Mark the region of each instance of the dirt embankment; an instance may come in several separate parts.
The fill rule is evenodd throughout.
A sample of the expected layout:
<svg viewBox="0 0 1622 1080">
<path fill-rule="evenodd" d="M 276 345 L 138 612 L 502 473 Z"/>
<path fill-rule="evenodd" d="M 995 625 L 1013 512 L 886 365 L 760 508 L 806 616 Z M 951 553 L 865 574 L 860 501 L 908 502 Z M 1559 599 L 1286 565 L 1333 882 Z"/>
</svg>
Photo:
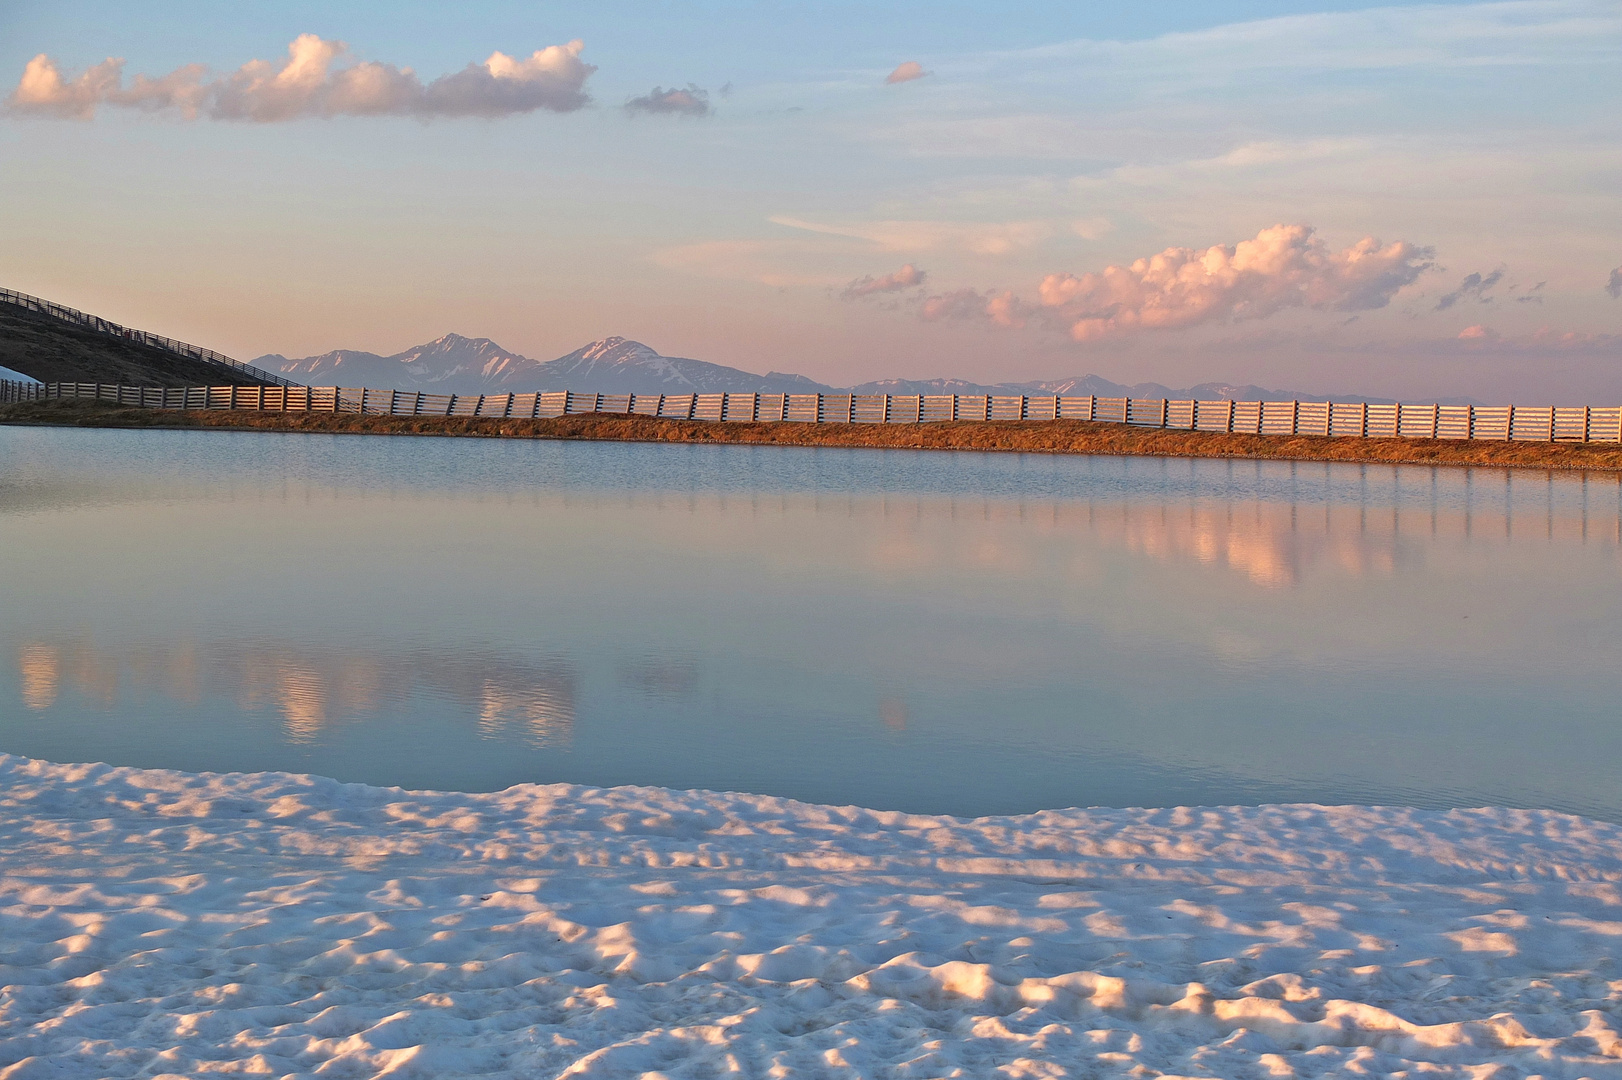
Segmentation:
<svg viewBox="0 0 1622 1080">
<path fill-rule="evenodd" d="M 148 345 L 124 339 L 7 304 L 0 304 L 0 365 L 45 382 L 75 382 L 174 387 L 213 385 L 258 385 L 258 380 Z"/>
<path fill-rule="evenodd" d="M 363 416 L 353 414 L 159 410 L 72 400 L 0 405 L 0 423 L 107 427 L 203 429 L 730 444 L 939 449 L 1083 454 L 1490 466 L 1553 469 L 1622 470 L 1622 445 L 1303 436 L 1266 436 L 1180 431 L 1071 420 L 1007 422 L 962 421 L 907 425 L 710 422 L 584 413 L 553 419 Z"/>
</svg>

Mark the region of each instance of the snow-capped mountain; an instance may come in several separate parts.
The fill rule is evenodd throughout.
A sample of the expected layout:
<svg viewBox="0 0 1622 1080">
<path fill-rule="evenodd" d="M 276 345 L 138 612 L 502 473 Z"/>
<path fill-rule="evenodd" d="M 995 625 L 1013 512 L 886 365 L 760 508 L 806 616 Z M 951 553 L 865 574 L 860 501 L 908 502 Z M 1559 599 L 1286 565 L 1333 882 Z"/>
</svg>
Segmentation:
<svg viewBox="0 0 1622 1080">
<path fill-rule="evenodd" d="M 448 334 L 438 340 L 389 356 L 344 349 L 296 360 L 273 353 L 253 360 L 252 364 L 308 384 L 468 394 L 570 390 L 583 393 L 835 393 L 1047 395 L 1220 400 L 1326 400 L 1323 394 L 1212 382 L 1178 390 L 1157 383 L 1119 384 L 1095 375 L 1059 380 L 981 384 L 958 379 L 889 379 L 839 389 L 798 375 L 772 371 L 762 375 L 694 359 L 664 356 L 647 345 L 617 336 L 601 339 L 546 363 L 507 351 L 489 339 Z M 1395 399 L 1335 394 L 1335 401 L 1382 403 Z M 1442 404 L 1481 404 L 1469 398 L 1449 398 Z"/>
<path fill-rule="evenodd" d="M 831 388 L 797 375 L 774 372 L 761 375 L 703 361 L 663 356 L 645 344 L 618 337 L 608 337 L 587 345 L 567 355 L 541 365 L 533 372 L 523 372 L 524 389 L 567 389 L 603 393 L 803 393 L 828 392 Z M 542 376 L 546 385 L 529 386 L 533 373 Z"/>
<path fill-rule="evenodd" d="M 449 334 L 435 341 L 389 356 L 343 349 L 297 360 L 273 353 L 256 359 L 253 364 L 311 385 L 340 385 L 464 394 L 573 390 L 579 392 L 617 393 L 832 392 L 832 388 L 797 375 L 772 372 L 763 376 L 704 361 L 664 356 L 642 343 L 618 337 L 603 338 L 555 360 L 543 363 L 505 350 L 488 339 Z"/>
<path fill-rule="evenodd" d="M 291 360 L 276 353 L 253 360 L 255 365 L 311 385 L 369 386 L 384 389 L 430 390 L 434 392 L 469 393 L 491 392 L 483 388 L 495 381 L 543 366 L 538 362 L 507 351 L 485 337 L 473 339 L 449 333 L 439 339 L 390 356 L 351 350 L 337 350 L 317 356 Z"/>
</svg>

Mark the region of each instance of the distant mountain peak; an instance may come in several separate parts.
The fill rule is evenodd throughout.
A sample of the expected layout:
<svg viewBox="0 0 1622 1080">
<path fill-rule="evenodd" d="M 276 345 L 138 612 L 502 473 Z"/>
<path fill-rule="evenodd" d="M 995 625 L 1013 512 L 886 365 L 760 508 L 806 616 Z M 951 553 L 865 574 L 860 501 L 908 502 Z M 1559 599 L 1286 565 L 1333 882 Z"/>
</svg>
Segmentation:
<svg viewBox="0 0 1622 1080">
<path fill-rule="evenodd" d="M 593 342 L 570 354 L 569 357 L 587 361 L 600 360 L 616 364 L 645 362 L 661 357 L 658 352 L 645 344 L 619 336 L 609 336 Z"/>
<path fill-rule="evenodd" d="M 291 359 L 275 354 L 259 357 L 252 363 L 311 385 L 407 389 L 462 394 L 569 390 L 582 393 L 686 394 L 715 392 L 1008 395 L 1018 394 L 1218 400 L 1325 400 L 1322 395 L 1209 382 L 1187 389 L 1172 389 L 1156 383 L 1121 385 L 1095 375 L 1067 379 L 985 385 L 954 378 L 882 380 L 839 390 L 799 375 L 771 371 L 764 375 L 694 359 L 665 356 L 641 342 L 614 335 L 595 340 L 566 355 L 544 363 L 507 351 L 491 340 L 448 333 L 435 340 L 387 357 L 351 350 L 336 350 L 319 356 Z M 1442 404 L 1480 404 L 1469 399 L 1443 399 Z M 1384 401 L 1340 394 L 1336 400 Z"/>
</svg>

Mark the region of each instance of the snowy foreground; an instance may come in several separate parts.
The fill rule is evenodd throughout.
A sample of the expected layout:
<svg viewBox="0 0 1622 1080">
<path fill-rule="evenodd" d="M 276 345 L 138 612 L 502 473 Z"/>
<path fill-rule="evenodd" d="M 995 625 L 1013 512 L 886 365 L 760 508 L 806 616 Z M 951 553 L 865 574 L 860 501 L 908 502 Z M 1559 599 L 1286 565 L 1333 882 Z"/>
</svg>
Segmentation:
<svg viewBox="0 0 1622 1080">
<path fill-rule="evenodd" d="M 1493 810 L 1446 813 L 1306 806 L 1203 810 L 1057 812 L 970 821 L 808 805 L 770 798 L 650 789 L 523 787 L 488 795 L 406 792 L 283 774 L 205 775 L 49 764 L 0 755 L 0 1076 L 325 1075 L 1038 1077 L 1177 1074 L 1253 1077 L 1401 1073 L 1431 1077 L 1622 1076 L 1622 975 L 1614 958 L 1622 935 L 1622 829 L 1553 813 Z"/>
</svg>

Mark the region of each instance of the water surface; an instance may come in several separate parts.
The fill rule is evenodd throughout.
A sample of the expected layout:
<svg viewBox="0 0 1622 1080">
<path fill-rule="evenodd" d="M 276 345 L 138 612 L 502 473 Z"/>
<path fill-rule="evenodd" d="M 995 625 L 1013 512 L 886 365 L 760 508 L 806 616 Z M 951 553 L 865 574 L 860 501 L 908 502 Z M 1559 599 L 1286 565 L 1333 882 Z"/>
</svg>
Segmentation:
<svg viewBox="0 0 1622 1080">
<path fill-rule="evenodd" d="M 0 429 L 0 750 L 49 758 L 203 770 L 292 769 L 381 784 L 485 791 L 517 782 L 639 783 L 763 792 L 819 801 L 974 815 L 1076 805 L 1228 804 L 1278 801 L 1547 806 L 1622 821 L 1619 647 L 1622 631 L 1622 493 L 1614 476 L 1430 468 L 806 448 L 682 446 L 237 433 Z"/>
</svg>

